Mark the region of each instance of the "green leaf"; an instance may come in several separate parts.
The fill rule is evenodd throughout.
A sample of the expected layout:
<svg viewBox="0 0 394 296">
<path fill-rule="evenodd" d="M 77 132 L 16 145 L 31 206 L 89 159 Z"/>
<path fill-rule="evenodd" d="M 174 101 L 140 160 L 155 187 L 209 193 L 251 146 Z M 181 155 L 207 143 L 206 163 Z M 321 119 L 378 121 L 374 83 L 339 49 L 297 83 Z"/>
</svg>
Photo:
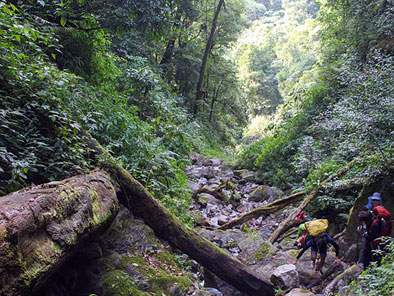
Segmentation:
<svg viewBox="0 0 394 296">
<path fill-rule="evenodd" d="M 10 6 L 13 10 L 14 11 L 18 11 L 18 10 L 15 6 L 15 5 L 11 3 L 9 4 Z"/>
<path fill-rule="evenodd" d="M 63 26 L 64 27 L 65 26 L 67 21 L 66 20 L 64 17 L 61 17 L 60 23 L 62 27 Z"/>
</svg>

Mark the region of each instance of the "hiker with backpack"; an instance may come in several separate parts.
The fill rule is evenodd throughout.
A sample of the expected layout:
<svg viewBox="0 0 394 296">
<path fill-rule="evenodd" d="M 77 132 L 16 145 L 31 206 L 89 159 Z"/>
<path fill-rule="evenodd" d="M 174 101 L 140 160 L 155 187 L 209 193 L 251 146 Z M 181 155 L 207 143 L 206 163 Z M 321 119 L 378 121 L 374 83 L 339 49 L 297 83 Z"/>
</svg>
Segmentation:
<svg viewBox="0 0 394 296">
<path fill-rule="evenodd" d="M 312 218 L 307 214 L 303 212 L 305 211 L 301 211 L 298 215 L 297 214 L 296 221 L 299 225 L 297 233 L 296 243 L 295 241 L 294 245 L 296 246 L 300 249 L 301 248 L 304 246 L 307 240 L 308 231 L 305 225 L 305 222 L 308 222 L 312 220 Z"/>
<path fill-rule="evenodd" d="M 296 264 L 298 259 L 303 255 L 305 251 L 311 248 L 311 252 L 312 268 L 316 268 L 314 269 L 321 272 L 326 258 L 327 254 L 328 243 L 334 246 L 336 254 L 336 258 L 335 263 L 339 264 L 340 261 L 339 256 L 339 247 L 332 237 L 327 234 L 326 231 L 328 228 L 328 220 L 324 219 L 318 219 L 304 223 L 307 229 L 310 236 L 308 240 L 303 248 L 295 259 L 294 264 Z M 316 267 L 316 262 L 317 254 L 319 254 L 319 261 Z"/>
<path fill-rule="evenodd" d="M 392 230 L 391 215 L 389 211 L 381 205 L 381 196 L 375 193 L 371 198 L 372 211 L 362 211 L 359 215 L 359 219 L 361 223 L 357 230 L 362 236 L 362 248 L 359 255 L 359 263 L 363 264 L 365 270 L 371 262 L 375 262 L 380 263 L 381 255 L 377 252 L 373 252 L 379 250 L 384 251 L 385 246 L 383 238 L 391 235 Z"/>
</svg>

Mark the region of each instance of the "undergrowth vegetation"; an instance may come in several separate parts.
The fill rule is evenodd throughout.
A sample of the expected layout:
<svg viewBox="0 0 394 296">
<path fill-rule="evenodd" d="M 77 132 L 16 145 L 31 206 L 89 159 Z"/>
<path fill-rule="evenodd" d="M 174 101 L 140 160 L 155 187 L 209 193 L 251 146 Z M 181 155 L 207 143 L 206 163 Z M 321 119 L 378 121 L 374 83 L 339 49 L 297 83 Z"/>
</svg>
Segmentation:
<svg viewBox="0 0 394 296">
<path fill-rule="evenodd" d="M 394 238 L 388 238 L 387 242 L 386 251 L 383 255 L 380 266 L 375 263 L 377 262 L 372 263 L 370 267 L 362 273 L 360 277 L 356 281 L 352 282 L 350 286 L 352 291 L 356 293 L 356 295 L 383 296 L 390 296 L 394 294 Z"/>
<path fill-rule="evenodd" d="M 219 155 L 233 161 L 233 148 L 238 145 L 237 166 L 256 170 L 267 183 L 287 189 L 312 188 L 354 158 L 358 161 L 341 179 L 326 185 L 326 191 L 316 201 L 320 209 L 338 212 L 338 204 L 343 205 L 342 214 L 347 211 L 355 197 L 352 185 L 369 182 L 393 169 L 393 111 L 394 73 L 392 44 L 393 2 L 383 0 L 358 6 L 357 1 L 322 1 L 315 3 L 306 0 L 282 1 L 265 7 L 248 2 L 229 0 L 219 16 L 215 40 L 209 53 L 205 79 L 197 102 L 195 87 L 199 78 L 199 68 L 216 7 L 216 1 L 133 1 L 122 4 L 99 0 L 91 1 L 1 1 L 0 6 L 0 67 L 0 134 L 0 194 L 6 194 L 24 187 L 83 173 L 93 168 L 81 131 L 88 131 L 129 171 L 171 210 L 188 221 L 186 210 L 190 200 L 183 168 L 188 162 L 188 153 L 193 150 L 209 155 Z M 254 126 L 244 131 L 244 143 L 237 145 L 248 115 Z M 245 33 L 235 45 L 239 33 L 248 25 Z"/>
<path fill-rule="evenodd" d="M 288 30 L 285 38 L 277 36 L 274 29 L 270 34 L 276 56 L 281 61 L 292 59 L 290 64 L 283 63 L 281 72 L 288 75 L 277 75 L 280 90 L 284 103 L 277 106 L 274 121 L 265 135 L 258 135 L 259 140 L 252 142 L 247 138 L 238 155 L 238 167 L 246 166 L 256 171 L 269 183 L 286 189 L 313 188 L 353 159 L 357 159 L 356 164 L 339 180 L 334 180 L 327 185 L 324 193 L 310 205 L 312 211 L 321 210 L 343 215 L 349 210 L 357 196 L 357 188 L 392 172 L 394 165 L 393 137 L 394 123 L 392 116 L 394 109 L 394 64 L 392 47 L 393 31 L 387 26 L 394 21 L 393 1 L 379 1 L 373 2 L 364 1 L 359 5 L 358 1 L 320 1 L 317 10 L 311 11 L 312 6 L 305 1 L 285 2 L 284 15 L 291 11 L 295 14 L 290 19 L 296 19 L 293 30 Z M 269 24 L 278 12 L 274 12 L 260 21 Z M 283 48 L 290 48 L 290 53 L 283 55 Z M 309 36 L 300 34 L 306 29 L 310 32 Z M 304 64 L 305 58 L 309 59 L 309 65 Z M 316 51 L 307 55 L 312 48 Z M 262 88 L 270 87 L 261 83 Z"/>
<path fill-rule="evenodd" d="M 44 1 L 10 2 L 2 0 L 0 4 L 0 45 L 2 49 L 0 59 L 0 134 L 0 194 L 4 195 L 27 186 L 65 178 L 94 168 L 81 131 L 88 131 L 134 176 L 148 188 L 169 209 L 185 222 L 191 222 L 191 218 L 185 213 L 192 198 L 188 191 L 183 167 L 188 164 L 188 153 L 193 150 L 217 153 L 226 145 L 234 145 L 234 137 L 241 131 L 239 127 L 243 120 L 239 113 L 231 111 L 239 117 L 227 113 L 225 104 L 217 111 L 212 103 L 209 114 L 201 108 L 197 118 L 193 118 L 190 111 L 192 92 L 188 93 L 181 85 L 194 83 L 180 70 L 175 72 L 174 67 L 180 66 L 175 59 L 188 52 L 173 53 L 168 65 L 159 61 L 156 52 L 160 46 L 165 49 L 165 36 L 170 45 L 173 37 L 165 26 L 174 22 L 165 2 L 149 3 L 129 3 L 115 9 L 108 3 L 80 1 L 55 1 L 51 3 Z M 200 28 L 197 24 L 191 28 L 192 21 L 181 31 L 174 27 L 175 33 L 181 33 L 180 38 L 186 38 L 179 46 L 201 45 L 205 40 L 187 39 L 187 35 Z M 179 2 L 173 8 L 175 12 L 180 6 L 184 17 L 194 21 L 200 7 Z M 241 23 L 221 43 L 220 49 L 224 54 L 225 46 L 241 28 Z M 139 46 L 129 46 L 131 34 L 141 42 Z M 183 59 L 196 59 L 200 51 L 192 51 L 190 57 Z M 223 98 L 223 90 L 216 88 L 217 94 L 215 99 Z M 142 14 L 140 10 L 150 11 L 150 15 Z M 226 21 L 236 21 L 234 16 Z M 242 13 L 236 9 L 230 13 Z M 114 23 L 114 14 L 118 17 Z M 222 120 L 218 114 L 224 114 Z M 231 108 L 239 108 L 233 104 Z"/>
</svg>

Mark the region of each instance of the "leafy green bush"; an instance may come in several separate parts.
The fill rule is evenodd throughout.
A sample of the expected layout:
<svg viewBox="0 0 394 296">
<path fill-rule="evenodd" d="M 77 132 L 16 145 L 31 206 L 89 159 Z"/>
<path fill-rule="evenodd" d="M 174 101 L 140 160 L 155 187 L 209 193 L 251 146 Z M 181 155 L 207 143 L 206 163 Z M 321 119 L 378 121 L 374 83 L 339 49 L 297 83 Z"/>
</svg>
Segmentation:
<svg viewBox="0 0 394 296">
<path fill-rule="evenodd" d="M 356 282 L 352 282 L 351 287 L 354 292 L 358 295 L 379 296 L 390 296 L 394 295 L 394 238 L 388 238 L 387 243 L 387 250 L 385 253 L 379 266 L 375 262 L 370 265 L 367 270 L 363 272 Z"/>
<path fill-rule="evenodd" d="M 322 182 L 330 176 L 334 174 L 336 171 L 342 167 L 342 164 L 339 164 L 336 160 L 332 159 L 326 159 L 326 161 L 318 166 L 318 167 L 310 171 L 306 179 L 305 183 L 305 187 L 311 189 L 320 186 L 321 182 Z"/>
<path fill-rule="evenodd" d="M 11 4 L 7 5 L 2 0 L 0 4 L 1 34 L 0 44 L 3 49 L 0 59 L 1 66 L 0 75 L 0 114 L 0 133 L 3 135 L 0 140 L 0 193 L 5 194 L 25 186 L 62 178 L 70 175 L 79 173 L 89 167 L 89 162 L 86 158 L 86 148 L 78 135 L 79 125 L 72 121 L 66 110 L 61 104 L 61 97 L 71 96 L 71 92 L 65 85 L 69 84 L 73 77 L 66 73 L 62 73 L 50 64 L 42 48 L 53 47 L 56 39 L 47 27 L 41 31 L 31 25 L 29 17 L 19 13 L 16 7 Z"/>
<path fill-rule="evenodd" d="M 302 181 L 302 175 L 294 175 L 294 159 L 299 156 L 296 154 L 303 141 L 303 135 L 310 124 L 314 115 L 321 111 L 328 104 L 327 95 L 331 92 L 331 87 L 326 81 L 323 73 L 318 71 L 316 75 L 319 79 L 310 84 L 310 88 L 302 90 L 295 86 L 298 90 L 296 97 L 292 98 L 292 103 L 288 103 L 282 113 L 282 120 L 276 124 L 272 131 L 272 135 L 267 136 L 245 148 L 239 154 L 239 165 L 254 169 L 264 176 L 267 181 L 271 184 L 287 188 L 292 184 L 298 183 Z M 298 105 L 298 111 L 294 113 L 294 107 L 292 104 Z M 304 99 L 298 102 L 300 96 Z M 305 72 L 305 76 L 310 75 Z"/>
<path fill-rule="evenodd" d="M 182 108 L 177 107 L 177 98 L 169 92 L 165 82 L 151 70 L 146 62 L 139 60 L 128 63 L 128 67 L 120 67 L 116 57 L 106 54 L 104 61 L 100 61 L 101 54 L 95 55 L 96 62 L 113 65 L 102 76 L 98 70 L 95 78 L 89 82 L 73 74 L 58 69 L 50 61 L 54 57 L 48 54 L 48 48 L 54 48 L 58 45 L 55 33 L 45 27 L 38 26 L 35 20 L 12 5 L 8 5 L 0 1 L 1 34 L 1 46 L 5 49 L 1 56 L 1 65 L 0 75 L 2 89 L 0 93 L 0 131 L 5 137 L 0 138 L 0 193 L 5 194 L 23 187 L 53 180 L 57 180 L 83 172 L 92 168 L 88 157 L 89 151 L 80 135 L 81 128 L 88 130 L 98 139 L 101 144 L 174 213 L 190 223 L 190 217 L 185 214 L 191 198 L 186 187 L 186 177 L 181 168 L 187 163 L 186 156 L 190 149 L 196 127 L 186 124 L 187 116 Z M 137 103 L 140 94 L 133 89 L 146 86 L 150 88 L 146 98 L 150 100 L 146 106 Z M 102 35 L 94 34 L 89 42 L 103 43 Z M 105 49 L 100 46 L 99 53 Z"/>
</svg>

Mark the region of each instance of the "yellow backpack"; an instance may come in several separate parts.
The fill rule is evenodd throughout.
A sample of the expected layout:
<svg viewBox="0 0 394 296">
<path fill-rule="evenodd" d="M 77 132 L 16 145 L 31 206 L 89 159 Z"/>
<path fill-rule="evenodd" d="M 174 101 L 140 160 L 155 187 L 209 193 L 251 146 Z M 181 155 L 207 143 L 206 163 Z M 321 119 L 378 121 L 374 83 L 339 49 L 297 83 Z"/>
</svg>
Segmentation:
<svg viewBox="0 0 394 296">
<path fill-rule="evenodd" d="M 306 228 L 312 237 L 313 236 L 317 236 L 322 233 L 327 231 L 329 223 L 327 219 L 317 219 L 305 223 Z"/>
</svg>

